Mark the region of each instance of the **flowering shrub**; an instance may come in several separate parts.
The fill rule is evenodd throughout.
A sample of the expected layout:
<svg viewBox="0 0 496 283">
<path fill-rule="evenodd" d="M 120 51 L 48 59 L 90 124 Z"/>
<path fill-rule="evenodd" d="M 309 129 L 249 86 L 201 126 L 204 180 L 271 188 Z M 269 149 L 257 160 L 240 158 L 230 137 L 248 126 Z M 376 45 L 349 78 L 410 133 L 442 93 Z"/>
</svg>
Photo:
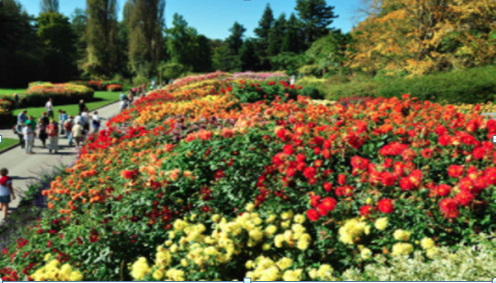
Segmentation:
<svg viewBox="0 0 496 283">
<path fill-rule="evenodd" d="M 81 272 L 84 280 L 231 280 L 246 276 L 262 280 L 334 280 L 352 267 L 361 270 L 380 257 L 392 262 L 400 257 L 419 257 L 424 263 L 434 260 L 444 246 L 456 249 L 463 244 L 472 245 L 477 242 L 470 235 L 494 231 L 496 170 L 496 154 L 491 139 L 496 133 L 496 122 L 476 114 L 460 114 L 454 107 L 418 101 L 405 94 L 402 98 L 376 98 L 344 106 L 339 103 L 329 106 L 311 103 L 308 99 L 297 95 L 299 90 L 283 83 L 233 79 L 222 72 L 184 80 L 142 98 L 108 122 L 109 128 L 90 138 L 75 165 L 66 170 L 66 176 L 56 178 L 45 192 L 49 209 L 39 221 L 5 251 L 4 256 L 10 267 L 27 278 L 45 265 L 43 255 L 50 253 L 62 264 L 69 264 Z"/>
<path fill-rule="evenodd" d="M 94 92 L 92 89 L 81 85 L 67 84 L 56 84 L 46 83 L 44 84 L 38 85 L 31 87 L 27 90 L 25 95 L 21 98 L 21 103 L 24 107 L 31 106 L 35 106 L 44 105 L 48 98 L 52 98 L 58 104 L 62 104 L 77 103 L 80 99 L 89 100 L 93 99 Z"/>
<path fill-rule="evenodd" d="M 122 91 L 123 87 L 121 84 L 110 84 L 106 86 L 106 90 L 109 91 Z"/>
<path fill-rule="evenodd" d="M 6 119 L 12 115 L 12 110 L 14 105 L 13 100 L 13 98 L 4 96 L 5 97 L 0 97 L 0 119 Z"/>
</svg>

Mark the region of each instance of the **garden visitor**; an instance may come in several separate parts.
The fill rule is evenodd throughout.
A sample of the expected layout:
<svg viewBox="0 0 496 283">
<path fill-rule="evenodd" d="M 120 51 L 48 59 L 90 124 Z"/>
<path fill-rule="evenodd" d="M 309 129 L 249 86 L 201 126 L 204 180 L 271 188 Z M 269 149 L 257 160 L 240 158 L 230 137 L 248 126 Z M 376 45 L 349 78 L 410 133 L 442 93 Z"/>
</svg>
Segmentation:
<svg viewBox="0 0 496 283">
<path fill-rule="evenodd" d="M 35 136 L 35 132 L 30 125 L 26 124 L 23 128 L 23 132 L 25 144 L 25 150 L 26 154 L 34 154 L 33 149 Z"/>
<path fill-rule="evenodd" d="M 100 127 L 101 119 L 98 115 L 98 113 L 99 112 L 95 111 L 92 117 L 93 134 L 94 133 L 98 133 Z"/>
<path fill-rule="evenodd" d="M 68 116 L 66 112 L 60 109 L 58 110 L 59 114 L 59 124 L 60 134 L 63 135 L 65 134 L 65 130 L 64 126 L 65 122 L 68 118 Z"/>
<path fill-rule="evenodd" d="M 14 201 L 16 197 L 13 188 L 12 184 L 12 180 L 8 175 L 9 171 L 5 168 L 1 168 L 0 171 L 0 205 L 3 212 L 4 219 L 6 219 L 8 212 L 8 208 L 9 204 L 11 201 L 11 196 Z"/>
<path fill-rule="evenodd" d="M 73 125 L 72 132 L 72 137 L 74 138 L 77 150 L 80 150 L 84 141 L 83 127 L 81 124 L 77 123 Z"/>
<path fill-rule="evenodd" d="M 127 107 L 130 107 L 132 104 L 134 100 L 134 97 L 133 92 L 129 92 L 128 94 L 127 101 L 128 104 Z"/>
<path fill-rule="evenodd" d="M 124 92 L 122 92 L 120 96 L 120 112 L 121 112 L 125 109 L 127 108 L 127 98 Z"/>
<path fill-rule="evenodd" d="M 23 110 L 17 117 L 17 124 L 20 125 L 24 125 L 25 123 L 28 119 L 27 115 L 25 114 L 27 114 L 27 110 Z"/>
<path fill-rule="evenodd" d="M 41 118 L 39 119 L 42 119 L 45 125 L 49 125 L 48 124 L 50 120 L 50 119 L 47 114 L 47 112 L 43 112 Z"/>
<path fill-rule="evenodd" d="M 66 137 L 68 140 L 69 147 L 73 145 L 72 128 L 74 124 L 74 120 L 73 116 L 69 115 L 67 120 L 65 121 L 64 128 L 66 132 Z"/>
<path fill-rule="evenodd" d="M 48 124 L 45 124 L 44 120 L 41 117 L 38 122 L 37 129 L 38 134 L 38 138 L 41 140 L 43 148 L 46 148 L 46 141 L 48 137 L 46 130 L 46 128 Z"/>
<path fill-rule="evenodd" d="M 49 140 L 49 146 L 48 144 L 49 153 L 52 153 L 53 150 L 55 154 L 56 153 L 58 152 L 58 140 L 59 132 L 58 125 L 56 121 L 52 119 L 49 125 L 47 125 L 46 130 Z"/>
<path fill-rule="evenodd" d="M 18 109 L 19 108 L 20 98 L 18 93 L 15 93 L 14 96 L 14 105 L 15 109 Z"/>
<path fill-rule="evenodd" d="M 47 111 L 48 117 L 50 118 L 54 118 L 53 107 L 52 98 L 49 98 L 45 106 L 45 108 Z"/>
<path fill-rule="evenodd" d="M 22 147 L 20 148 L 24 148 L 25 144 L 22 132 L 22 129 L 23 125 L 21 124 L 16 124 L 13 128 L 13 132 L 18 136 L 19 140 L 19 145 Z"/>
<path fill-rule="evenodd" d="M 82 119 L 81 119 L 83 127 L 84 133 L 85 134 L 89 133 L 90 127 L 90 122 L 89 111 L 86 107 L 83 112 L 81 114 Z"/>
<path fill-rule="evenodd" d="M 86 107 L 85 103 L 83 99 L 81 99 L 79 103 L 79 111 L 80 113 L 84 111 L 85 108 L 86 110 Z"/>
</svg>

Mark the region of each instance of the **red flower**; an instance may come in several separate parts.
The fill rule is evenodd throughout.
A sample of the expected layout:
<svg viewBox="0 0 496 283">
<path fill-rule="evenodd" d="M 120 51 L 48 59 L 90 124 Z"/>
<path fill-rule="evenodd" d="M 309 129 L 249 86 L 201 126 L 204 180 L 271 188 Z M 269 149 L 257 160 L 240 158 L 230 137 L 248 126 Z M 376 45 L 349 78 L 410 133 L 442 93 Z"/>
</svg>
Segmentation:
<svg viewBox="0 0 496 283">
<path fill-rule="evenodd" d="M 337 202 L 334 198 L 330 197 L 325 197 L 327 198 L 322 199 L 321 204 L 318 206 L 322 205 L 324 209 L 325 208 L 327 212 L 330 212 L 334 210 L 336 206 Z"/>
<path fill-rule="evenodd" d="M 453 199 L 447 198 L 449 199 L 444 199 L 439 203 L 439 207 L 445 218 L 455 218 L 459 216 L 458 206 L 457 202 Z"/>
<path fill-rule="evenodd" d="M 289 144 L 286 144 L 283 148 L 283 152 L 288 155 L 292 155 L 295 152 L 293 146 Z"/>
<path fill-rule="evenodd" d="M 371 205 L 365 205 L 360 208 L 360 215 L 365 217 L 368 218 L 370 214 L 374 209 Z"/>
<path fill-rule="evenodd" d="M 393 212 L 394 210 L 394 205 L 392 200 L 390 199 L 381 199 L 378 203 L 378 209 L 383 213 L 384 213 L 388 214 Z"/>
<path fill-rule="evenodd" d="M 353 189 L 355 189 L 351 186 L 347 185 L 348 186 L 340 186 L 336 188 L 335 192 L 337 196 L 342 196 L 346 197 L 354 195 L 353 194 Z"/>
<path fill-rule="evenodd" d="M 434 192 L 436 196 L 446 196 L 450 194 L 451 192 L 452 187 L 446 184 L 442 184 L 434 187 Z"/>
<path fill-rule="evenodd" d="M 313 179 L 315 177 L 316 173 L 316 169 L 313 167 L 308 167 L 304 169 L 303 175 L 308 179 Z"/>
<path fill-rule="evenodd" d="M 385 171 L 380 174 L 380 182 L 385 186 L 392 186 L 396 183 L 397 179 L 397 177 L 393 174 L 389 172 Z"/>
<path fill-rule="evenodd" d="M 346 175 L 344 174 L 339 174 L 338 177 L 338 184 L 340 185 L 344 185 L 346 182 Z"/>
<path fill-rule="evenodd" d="M 123 177 L 125 179 L 131 179 L 135 178 L 138 174 L 139 171 L 137 170 L 122 170 L 121 173 L 121 177 Z"/>
<path fill-rule="evenodd" d="M 434 151 L 430 148 L 425 148 L 427 149 L 423 149 L 421 153 L 422 157 L 426 159 L 432 158 L 434 154 Z"/>
<path fill-rule="evenodd" d="M 218 169 L 214 175 L 215 180 L 216 179 L 220 179 L 226 176 L 225 175 L 225 174 L 223 170 L 219 169 L 219 171 Z"/>
<path fill-rule="evenodd" d="M 313 207 L 317 207 L 317 205 L 318 205 L 321 198 L 320 196 L 314 195 L 312 196 L 310 196 L 310 205 Z"/>
<path fill-rule="evenodd" d="M 448 168 L 448 174 L 449 176 L 454 178 L 458 178 L 462 175 L 464 171 L 464 167 L 461 165 L 450 165 Z"/>
<path fill-rule="evenodd" d="M 332 191 L 333 185 L 331 183 L 327 182 L 326 181 L 323 185 L 323 189 L 327 192 L 328 192 Z"/>
<path fill-rule="evenodd" d="M 319 220 L 320 216 L 317 210 L 315 209 L 311 209 L 307 211 L 307 218 L 311 221 L 315 221 Z"/>
<path fill-rule="evenodd" d="M 415 187 L 410 178 L 406 177 L 400 180 L 400 188 L 404 191 L 406 191 L 413 190 Z"/>
<path fill-rule="evenodd" d="M 475 198 L 474 195 L 467 191 L 460 191 L 456 196 L 455 194 L 454 200 L 458 203 L 463 206 L 466 206 L 470 204 L 474 199 Z"/>
</svg>

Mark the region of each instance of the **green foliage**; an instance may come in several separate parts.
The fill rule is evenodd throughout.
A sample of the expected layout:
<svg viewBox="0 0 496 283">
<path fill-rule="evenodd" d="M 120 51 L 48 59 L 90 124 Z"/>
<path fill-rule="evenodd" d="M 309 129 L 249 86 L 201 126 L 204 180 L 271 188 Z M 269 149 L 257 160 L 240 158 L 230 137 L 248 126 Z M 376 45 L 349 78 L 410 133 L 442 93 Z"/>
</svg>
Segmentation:
<svg viewBox="0 0 496 283">
<path fill-rule="evenodd" d="M 110 77 L 119 72 L 118 65 L 118 50 L 119 48 L 117 38 L 117 0 L 87 0 L 87 24 L 85 36 L 87 43 L 87 49 L 86 58 L 80 67 L 88 74 L 94 76 L 99 76 Z"/>
<path fill-rule="evenodd" d="M 159 67 L 161 74 L 167 80 L 179 78 L 182 75 L 190 71 L 190 69 L 186 66 L 179 63 L 171 62 L 167 62 L 169 63 L 162 63 Z"/>
<path fill-rule="evenodd" d="M 324 99 L 324 97 L 316 87 L 312 85 L 311 85 L 304 87 L 302 90 L 302 95 L 305 96 L 309 97 L 313 99 L 317 99 L 319 100 Z"/>
<path fill-rule="evenodd" d="M 273 69 L 278 70 L 286 70 L 286 72 L 290 75 L 295 75 L 298 73 L 298 69 L 300 68 L 304 61 L 304 55 L 300 54 L 290 53 L 281 53 L 277 55 L 272 57 L 271 58 L 271 63 L 273 67 Z"/>
<path fill-rule="evenodd" d="M 493 101 L 496 93 L 496 82 L 493 77 L 496 72 L 496 67 L 491 66 L 482 67 L 444 73 L 433 74 L 414 78 L 406 78 L 382 82 L 377 92 L 379 95 L 387 97 L 398 96 L 407 93 L 422 100 L 429 100 L 435 102 L 460 103 L 477 103 Z"/>
<path fill-rule="evenodd" d="M 58 13 L 59 11 L 59 1 L 57 0 L 41 0 L 41 13 L 49 13 L 53 12 Z"/>
<path fill-rule="evenodd" d="M 325 35 L 329 32 L 328 26 L 334 21 L 332 20 L 338 17 L 333 14 L 334 7 L 328 6 L 325 0 L 297 0 L 296 9 L 300 18 L 303 23 L 304 27 L 304 32 L 306 36 L 305 44 L 308 46 L 316 40 L 321 37 Z"/>
<path fill-rule="evenodd" d="M 38 20 L 38 28 L 37 33 L 40 40 L 43 52 L 44 70 L 43 75 L 43 79 L 57 82 L 61 82 L 69 80 L 75 75 L 77 70 L 75 63 L 77 49 L 74 48 L 77 38 L 74 33 L 68 18 L 57 12 L 47 12 L 39 15 Z"/>
<path fill-rule="evenodd" d="M 286 28 L 287 22 L 285 16 L 283 12 L 277 19 L 270 30 L 268 38 L 268 45 L 267 50 L 266 52 L 268 56 L 275 56 L 279 54 L 280 53 L 282 44 L 286 33 Z M 273 69 L 277 69 L 277 68 L 273 66 Z"/>
<path fill-rule="evenodd" d="M 163 38 L 162 33 L 164 25 L 164 20 L 165 0 L 130 0 L 126 3 L 129 14 L 129 61 L 133 71 L 138 74 L 149 78 L 155 74 L 161 55 Z"/>
</svg>

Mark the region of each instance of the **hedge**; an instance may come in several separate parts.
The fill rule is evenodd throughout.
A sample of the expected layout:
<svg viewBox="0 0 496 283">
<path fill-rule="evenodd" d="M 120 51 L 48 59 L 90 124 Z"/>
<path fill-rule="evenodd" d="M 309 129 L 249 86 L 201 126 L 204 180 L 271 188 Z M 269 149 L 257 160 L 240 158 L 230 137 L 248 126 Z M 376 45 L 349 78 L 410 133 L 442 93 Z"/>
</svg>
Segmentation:
<svg viewBox="0 0 496 283">
<path fill-rule="evenodd" d="M 94 91 L 90 88 L 84 86 L 71 84 L 56 84 L 47 83 L 35 86 L 28 89 L 25 96 L 22 97 L 20 102 L 22 107 L 37 106 L 44 105 L 48 99 L 48 98 L 52 98 L 56 104 L 69 104 L 78 103 L 82 99 L 87 101 L 92 99 L 94 95 Z"/>
</svg>

